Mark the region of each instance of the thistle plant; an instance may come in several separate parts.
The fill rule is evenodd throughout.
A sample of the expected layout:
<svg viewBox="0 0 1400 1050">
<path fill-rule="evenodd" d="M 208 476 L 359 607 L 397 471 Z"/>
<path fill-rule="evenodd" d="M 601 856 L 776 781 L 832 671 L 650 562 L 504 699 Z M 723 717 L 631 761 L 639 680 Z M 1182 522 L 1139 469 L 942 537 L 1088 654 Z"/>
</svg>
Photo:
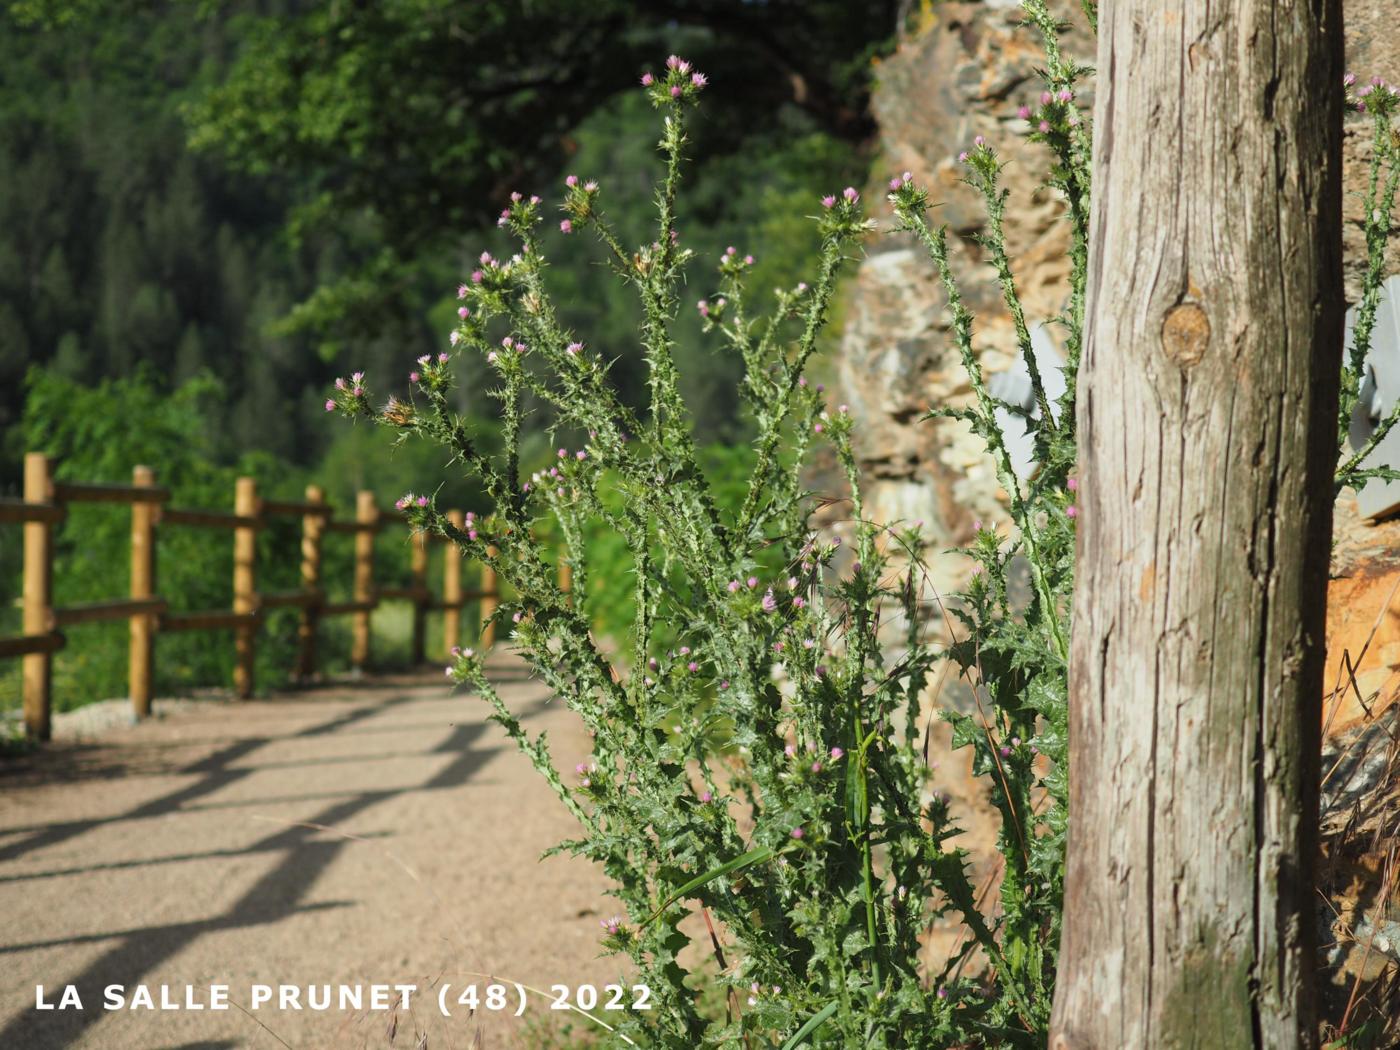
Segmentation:
<svg viewBox="0 0 1400 1050">
<path fill-rule="evenodd" d="M 777 291 L 767 311 L 753 302 L 746 280 L 751 260 L 732 248 L 721 257 L 714 291 L 696 304 L 708 331 L 744 363 L 740 395 L 757 433 L 747 493 L 736 512 L 723 512 L 697 460 L 669 335 L 694 255 L 682 242 L 676 220 L 689 114 L 707 85 L 703 75 L 675 56 L 641 84 L 662 116 L 656 239 L 624 248 L 607 220 L 603 187 L 571 175 L 565 181 L 559 235 L 593 235 L 618 278 L 636 292 L 644 313 L 637 340 L 650 380 L 645 413 L 622 404 L 610 383 L 608 360 L 560 322 L 547 286 L 544 201 L 515 193 L 499 220 L 521 246 L 508 260 L 485 253 L 462 287 L 452 352 L 421 358 L 410 374 L 410 395 L 375 409 L 362 374 L 340 383 L 327 406 L 443 445 L 488 491 L 493 505 L 456 527 L 425 494 L 399 501 L 414 527 L 439 534 L 494 569 L 517 597 L 496 612 L 516 648 L 588 729 L 594 752 L 568 776 L 557 769 L 544 736 L 530 737 L 496 692 L 477 653 L 460 650 L 448 674 L 473 688 L 579 823 L 580 837 L 558 846 L 603 866 L 626 913 L 603 923 L 603 948 L 629 956 L 652 999 L 618 1023 L 618 1035 L 650 1047 L 1042 1045 L 1048 1022 L 1062 888 L 1065 616 L 1072 542 L 1072 423 L 1056 424 L 1037 378 L 1042 452 L 1051 467 L 1027 494 L 1017 489 L 971 344 L 971 325 L 947 266 L 946 236 L 923 221 L 928 197 L 904 175 L 890 185 L 903 225 L 923 238 L 945 276 L 958 344 L 978 396 L 974 408 L 954 411 L 985 438 L 1011 495 L 1019 542 L 982 529 L 972 552 L 984 569 L 959 605 L 930 601 L 917 531 L 866 520 L 846 409 L 828 407 L 804 374 L 828 315 L 840 270 L 872 229 L 853 186 L 816 202 L 820 260 L 811 282 Z M 948 714 L 1003 816 L 1000 907 L 983 906 L 944 799 L 927 791 L 928 749 L 918 730 L 933 668 L 951 656 L 990 705 L 979 720 Z M 602 529 L 622 538 L 631 556 L 636 617 L 615 651 L 600 646 L 575 596 L 588 586 L 587 538 Z M 494 372 L 502 441 L 492 453 L 450 405 L 452 354 L 479 353 Z M 830 442 L 845 476 L 850 540 L 818 524 L 802 471 L 815 441 Z M 519 453 L 527 403 L 549 406 L 552 433 L 584 435 L 527 476 Z M 979 153 L 975 164 L 994 216 L 989 234 L 1024 349 L 1030 348 L 1004 249 L 994 165 Z M 966 925 L 964 945 L 931 971 L 920 962 L 921 936 L 944 915 Z M 535 538 L 547 521 L 557 526 L 575 590 L 561 591 L 551 549 Z M 1028 607 L 1011 599 L 1011 563 L 1027 556 L 1036 592 Z M 1078 185 L 1086 140 L 1067 135 L 1065 186 Z M 724 1012 L 701 1010 L 695 987 L 714 980 L 727 991 Z M 939 616 L 962 619 L 951 649 L 933 643 Z M 710 936 L 693 946 L 681 922 L 701 912 Z M 1077 326 L 1083 298 L 1073 300 L 1066 323 Z M 902 638 L 881 628 L 895 610 Z M 1065 101 L 1052 99 L 1046 111 L 1069 116 Z"/>
<path fill-rule="evenodd" d="M 987 386 L 968 309 L 929 195 L 906 172 L 887 183 L 899 230 L 923 244 L 943 283 L 953 343 L 971 380 L 972 402 L 931 413 L 961 421 L 983 439 L 1007 499 L 1011 530 L 980 527 L 968 550 L 978 569 L 962 595 L 931 594 L 918 529 L 867 520 L 851 440 L 854 420 L 805 377 L 845 266 L 873 229 L 854 186 L 813 202 L 820 260 L 809 282 L 776 291 L 765 307 L 749 286 L 752 258 L 730 247 L 699 302 L 686 281 L 696 259 L 677 228 L 689 119 L 708 82 L 678 56 L 640 82 L 661 117 L 656 237 L 642 246 L 623 246 L 607 218 L 605 187 L 568 175 L 557 214 L 540 197 L 514 193 L 498 221 L 520 244 L 508 259 L 484 253 L 463 285 L 449 351 L 420 358 L 408 373 L 409 393 L 376 407 L 363 374 L 339 382 L 327 408 L 439 444 L 482 483 L 492 502 L 455 526 L 425 493 L 399 501 L 411 522 L 492 567 L 514 596 L 495 613 L 513 646 L 586 727 L 594 749 L 570 774 L 557 769 L 544 735 L 530 737 L 493 687 L 479 653 L 459 650 L 447 673 L 476 692 L 577 821 L 580 835 L 556 848 L 594 860 L 611 878 L 621 911 L 601 925 L 602 948 L 631 959 L 649 1007 L 607 1016 L 619 1039 L 655 1048 L 1044 1046 L 1059 942 L 1067 803 L 1067 661 L 1075 520 L 1075 377 L 1082 343 L 1089 237 L 1091 127 L 1077 97 L 1088 71 L 1065 56 L 1044 0 L 1023 0 L 1028 22 L 1040 31 L 1047 57 L 1040 103 L 1019 113 L 1049 155 L 1048 183 L 1062 194 L 1070 237 L 1070 285 L 1059 323 L 1066 349 L 1065 393 L 1050 402 L 1006 247 L 1003 161 L 979 138 L 960 159 L 988 214 L 978 243 L 996 275 L 1034 395 L 1032 411 L 998 401 Z M 725 510 L 698 460 L 670 335 L 680 310 L 698 309 L 706 332 L 744 364 L 739 395 L 755 428 L 753 466 L 738 509 Z M 635 410 L 617 396 L 606 353 L 560 323 L 548 285 L 547 236 L 588 236 L 642 306 L 637 346 L 648 374 L 648 404 Z M 918 729 L 945 660 L 968 681 L 978 713 L 942 712 L 1001 817 L 996 900 L 973 880 L 945 800 L 929 791 L 928 738 Z M 1369 258 L 1355 344 L 1344 379 L 1342 432 L 1359 392 L 1400 168 L 1391 123 L 1396 93 L 1376 84 L 1361 98 L 1377 122 L 1366 218 Z M 629 552 L 635 619 L 614 647 L 599 644 L 578 597 L 588 589 L 590 536 L 618 536 Z M 484 357 L 499 407 L 500 440 L 484 441 L 449 403 L 457 354 Z M 829 443 L 844 475 L 840 532 L 807 489 L 806 470 L 815 444 Z M 997 412 L 1012 412 L 1032 435 L 1039 469 L 1024 482 L 1013 467 Z M 521 464 L 526 414 L 543 406 L 554 452 L 548 464 Z M 964 924 L 967 934 L 950 958 L 922 962 L 923 935 L 938 920 Z M 1359 467 L 1368 448 L 1341 465 L 1339 485 L 1395 473 Z M 683 919 L 701 917 L 707 935 L 694 942 Z M 572 569 L 572 590 L 558 586 L 560 559 Z M 538 539 L 547 527 L 563 549 Z"/>
<path fill-rule="evenodd" d="M 1336 476 L 1336 491 L 1348 486 L 1360 489 L 1370 480 L 1400 481 L 1400 473 L 1387 465 L 1363 467 L 1364 462 L 1400 420 L 1400 402 L 1391 408 L 1360 448 L 1348 453 L 1347 438 L 1353 414 L 1361 397 L 1384 280 L 1387 245 L 1394 231 L 1394 209 L 1400 186 L 1400 135 L 1395 126 L 1395 118 L 1400 109 L 1400 93 L 1378 76 L 1358 89 L 1356 75 L 1348 73 L 1344 80 L 1348 107 L 1369 115 L 1371 122 L 1371 152 L 1362 204 L 1366 257 L 1351 344 L 1343 361 L 1338 423 L 1339 464 Z"/>
</svg>

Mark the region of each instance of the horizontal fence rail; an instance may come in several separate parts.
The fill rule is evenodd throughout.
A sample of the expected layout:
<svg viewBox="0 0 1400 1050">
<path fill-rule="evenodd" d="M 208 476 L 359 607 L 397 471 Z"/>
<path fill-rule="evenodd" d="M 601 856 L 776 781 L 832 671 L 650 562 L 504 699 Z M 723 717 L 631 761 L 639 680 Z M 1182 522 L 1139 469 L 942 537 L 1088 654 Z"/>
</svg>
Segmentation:
<svg viewBox="0 0 1400 1050">
<path fill-rule="evenodd" d="M 240 699 L 251 697 L 257 638 L 267 609 L 299 609 L 297 660 L 293 676 L 304 683 L 316 674 L 318 625 L 326 616 L 352 616 L 351 665 L 359 670 L 369 666 L 371 646 L 371 614 L 383 601 L 402 600 L 413 604 L 412 657 L 415 665 L 425 661 L 427 615 L 434 610 L 443 614 L 443 650 L 449 650 L 460 642 L 462 608 L 479 601 L 481 646 L 491 646 L 499 597 L 495 572 L 483 563 L 479 589 L 464 591 L 461 552 L 445 541 L 440 597 L 429 586 L 429 536 L 412 535 L 410 587 L 375 587 L 374 540 L 377 533 L 406 521 L 401 511 L 379 509 L 372 492 L 359 491 L 353 520 L 336 520 L 320 486 L 308 486 L 303 502 L 260 499 L 255 478 L 241 477 L 236 480 L 233 512 L 169 506 L 171 491 L 158 486 L 152 468 L 136 466 L 131 485 L 55 481 L 49 456 L 31 452 L 25 456 L 23 500 L 0 499 L 0 522 L 23 526 L 22 636 L 0 639 L 0 658 L 22 658 L 23 718 L 28 736 L 42 741 L 51 735 L 53 656 L 66 645 L 65 627 L 123 619 L 129 623 L 128 686 L 135 716 L 142 719 L 151 713 L 157 634 L 196 630 L 233 630 L 235 651 L 233 690 Z M 68 504 L 79 502 L 117 503 L 131 506 L 131 567 L 129 597 L 61 607 L 53 606 L 54 528 L 66 519 Z M 157 538 L 170 525 L 231 531 L 233 550 L 233 598 L 231 610 L 174 611 L 156 589 Z M 257 589 L 257 534 L 274 516 L 301 519 L 301 588 L 265 594 Z M 351 601 L 328 602 L 321 582 L 322 543 L 327 533 L 354 535 L 354 575 Z M 460 529 L 464 524 L 464 512 L 455 509 L 446 515 Z"/>
</svg>

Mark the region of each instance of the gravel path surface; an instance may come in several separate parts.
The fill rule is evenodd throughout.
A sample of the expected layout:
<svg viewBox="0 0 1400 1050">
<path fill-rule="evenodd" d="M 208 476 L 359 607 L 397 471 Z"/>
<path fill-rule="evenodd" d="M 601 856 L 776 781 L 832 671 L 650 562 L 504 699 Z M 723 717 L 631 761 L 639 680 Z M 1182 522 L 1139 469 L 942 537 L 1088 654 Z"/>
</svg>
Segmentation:
<svg viewBox="0 0 1400 1050">
<path fill-rule="evenodd" d="M 599 920 L 615 911 L 602 874 L 573 858 L 538 859 L 542 851 L 577 828 L 476 698 L 450 695 L 439 676 L 340 685 L 245 703 L 211 701 L 180 705 L 140 726 L 111 726 L 94 739 L 69 739 L 0 769 L 0 1049 L 31 1050 L 66 1047 L 118 1050 L 228 1050 L 235 1047 L 506 1047 L 530 1045 L 523 1020 L 454 1005 L 463 985 L 475 982 L 484 1002 L 487 980 L 463 975 L 478 970 L 537 987 L 617 982 L 622 962 L 598 958 Z M 588 739 L 572 716 L 517 664 L 503 660 L 494 668 L 505 698 L 532 734 L 548 729 L 556 764 L 566 771 L 588 753 Z M 147 986 L 159 1008 L 162 984 L 182 1008 L 189 985 L 195 1002 L 209 1005 L 211 984 L 229 986 L 226 1011 L 135 1008 L 137 986 Z M 308 987 L 362 986 L 363 1008 L 308 1010 Z M 372 1003 L 372 984 L 417 986 L 406 1007 Z M 37 984 L 54 1005 L 74 985 L 83 1009 L 35 1010 Z M 530 995 L 526 1019 L 550 1020 L 548 998 Z M 278 985 L 297 986 L 301 1009 L 279 1007 Z M 438 1015 L 437 987 L 451 984 L 452 1018 Z M 123 985 L 125 1008 L 104 1009 L 104 989 Z M 272 1000 L 252 1010 L 255 985 L 272 986 Z"/>
</svg>

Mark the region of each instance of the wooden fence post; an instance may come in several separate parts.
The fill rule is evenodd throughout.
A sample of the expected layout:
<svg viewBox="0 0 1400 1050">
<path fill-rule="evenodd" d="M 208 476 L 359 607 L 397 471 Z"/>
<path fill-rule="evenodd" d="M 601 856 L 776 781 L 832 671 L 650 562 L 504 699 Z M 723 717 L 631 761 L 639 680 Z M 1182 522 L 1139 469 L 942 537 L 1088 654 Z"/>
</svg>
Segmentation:
<svg viewBox="0 0 1400 1050">
<path fill-rule="evenodd" d="M 379 517 L 373 492 L 362 490 L 357 494 L 356 521 L 361 527 L 355 534 L 354 602 L 359 603 L 371 603 L 374 598 L 373 567 L 375 528 Z M 370 646 L 371 612 L 368 607 L 354 612 L 351 663 L 356 670 L 363 670 L 369 662 Z"/>
<path fill-rule="evenodd" d="M 25 636 L 49 634 L 54 628 L 52 620 L 52 525 L 47 521 L 26 521 L 23 527 L 24 569 L 22 625 Z M 51 736 L 51 707 L 52 653 L 46 652 L 25 654 L 22 659 L 22 682 L 23 708 L 26 731 L 31 738 L 46 740 Z M 31 503 L 52 503 L 54 495 L 49 457 L 43 452 L 26 453 L 24 468 L 24 501 Z"/>
<path fill-rule="evenodd" d="M 559 589 L 567 596 L 572 591 L 573 575 L 573 567 L 568 555 L 567 548 L 561 547 L 559 557 L 557 576 Z"/>
<path fill-rule="evenodd" d="M 481 649 L 486 650 L 493 646 L 495 637 L 495 624 L 489 620 L 498 606 L 498 584 L 496 571 L 484 560 L 481 565 L 480 589 L 481 593 L 480 606 L 480 628 L 479 637 Z M 496 548 L 490 546 L 487 553 L 493 558 L 496 554 Z"/>
<path fill-rule="evenodd" d="M 129 620 L 129 689 L 134 716 L 144 718 L 150 716 L 153 696 L 154 635 L 156 628 L 156 618 L 150 611 L 133 614 Z M 137 501 L 131 504 L 131 549 L 130 596 L 132 600 L 149 599 L 155 596 L 155 524 L 157 509 L 154 503 Z M 139 487 L 155 487 L 154 471 L 149 467 L 139 465 L 133 468 L 133 485 Z"/>
<path fill-rule="evenodd" d="M 413 601 L 412 645 L 411 658 L 414 667 L 426 662 L 426 635 L 427 615 L 430 599 L 427 580 L 429 552 L 427 533 L 417 532 L 412 535 L 411 563 L 412 585 L 416 592 Z"/>
<path fill-rule="evenodd" d="M 318 591 L 320 587 L 322 545 L 326 522 L 325 514 L 311 513 L 302 516 L 301 581 L 304 590 Z M 320 615 L 319 604 L 302 606 L 298 628 L 299 648 L 296 674 L 299 681 L 307 681 L 315 674 L 316 664 L 317 632 Z M 318 507 L 325 504 L 324 490 L 319 485 L 308 485 L 305 491 L 305 502 Z"/>
<path fill-rule="evenodd" d="M 234 534 L 233 611 L 239 614 L 253 614 L 257 607 L 256 584 L 256 563 L 257 531 L 255 523 L 236 526 Z M 234 688 L 239 699 L 248 699 L 253 693 L 257 625 L 254 620 L 235 626 L 235 649 Z M 255 518 L 258 514 L 257 481 L 249 476 L 236 479 L 234 512 L 238 517 Z"/>
<path fill-rule="evenodd" d="M 461 607 L 462 597 L 461 574 L 461 553 L 456 543 L 448 541 L 444 549 L 443 576 L 443 647 L 445 655 L 450 655 L 452 649 L 461 644 Z M 447 514 L 448 519 L 454 527 L 461 531 L 465 525 L 464 513 L 460 510 L 450 510 Z"/>
</svg>

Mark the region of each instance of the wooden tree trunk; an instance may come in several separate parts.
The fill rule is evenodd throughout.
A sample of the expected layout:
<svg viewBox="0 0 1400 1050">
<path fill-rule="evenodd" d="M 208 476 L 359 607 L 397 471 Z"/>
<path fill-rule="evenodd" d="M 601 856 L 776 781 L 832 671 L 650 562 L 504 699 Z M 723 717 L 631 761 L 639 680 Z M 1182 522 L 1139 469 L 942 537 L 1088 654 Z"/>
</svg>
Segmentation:
<svg viewBox="0 0 1400 1050">
<path fill-rule="evenodd" d="M 1315 1046 L 1313 892 L 1323 640 L 1342 326 L 1340 153 L 1342 24 L 1339 0 L 1188 2 L 1184 0 L 1115 0 L 1101 5 L 1087 339 L 1081 372 L 1079 545 L 1071 665 L 1071 815 L 1065 920 L 1051 1050 L 1190 1047 L 1209 1050 Z"/>
</svg>

